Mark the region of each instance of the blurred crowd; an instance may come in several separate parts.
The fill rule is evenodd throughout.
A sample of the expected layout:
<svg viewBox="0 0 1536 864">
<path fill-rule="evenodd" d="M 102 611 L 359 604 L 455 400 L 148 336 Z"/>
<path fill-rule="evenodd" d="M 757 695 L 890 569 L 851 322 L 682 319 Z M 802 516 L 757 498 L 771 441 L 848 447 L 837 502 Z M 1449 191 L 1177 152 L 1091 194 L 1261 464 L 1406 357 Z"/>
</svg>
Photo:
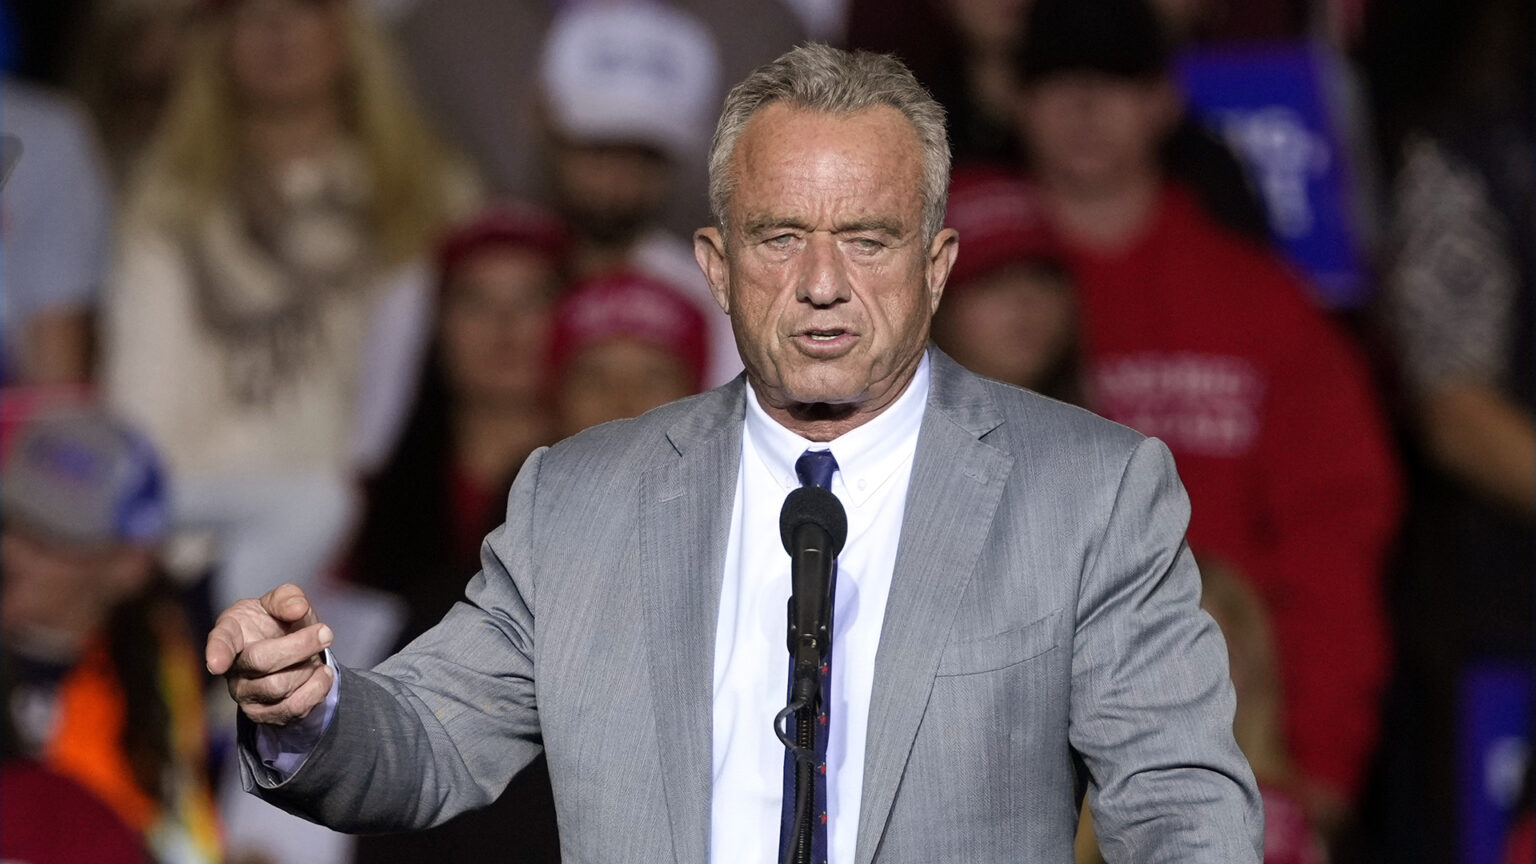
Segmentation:
<svg viewBox="0 0 1536 864">
<path fill-rule="evenodd" d="M 305 586 L 347 641 L 334 648 L 344 663 L 370 664 L 433 625 L 459 597 L 522 461 L 541 445 L 727 382 L 741 371 L 730 326 L 693 257 L 691 231 L 709 222 L 705 153 L 724 91 L 753 68 L 807 39 L 898 54 L 946 107 L 956 163 L 947 216 L 962 245 L 933 329 L 936 344 L 973 370 L 1089 409 L 1167 442 L 1194 506 L 1188 541 L 1202 567 L 1206 606 L 1226 633 L 1239 705 L 1235 732 L 1264 790 L 1269 864 L 1536 861 L 1536 591 L 1536 256 L 1533 19 L 1526 0 L 626 0 L 8 0 L 0 5 L 0 457 L 0 749 L 0 857 L 24 861 L 325 863 L 558 859 L 558 827 L 539 763 L 490 808 L 421 834 L 345 839 L 242 795 L 232 764 L 233 708 L 201 666 L 201 643 L 214 611 L 287 580 Z M 1086 814 L 1078 860 L 1098 860 Z"/>
</svg>

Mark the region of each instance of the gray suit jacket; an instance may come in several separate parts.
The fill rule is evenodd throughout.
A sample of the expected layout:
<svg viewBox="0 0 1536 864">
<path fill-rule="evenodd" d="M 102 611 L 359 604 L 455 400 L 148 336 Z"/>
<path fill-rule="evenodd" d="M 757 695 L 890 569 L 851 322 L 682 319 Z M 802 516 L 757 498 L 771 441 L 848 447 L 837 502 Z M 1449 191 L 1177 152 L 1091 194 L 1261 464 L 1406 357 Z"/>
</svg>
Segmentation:
<svg viewBox="0 0 1536 864">
<path fill-rule="evenodd" d="M 1220 631 L 1198 607 L 1199 577 L 1182 538 L 1189 507 L 1164 446 L 1075 408 L 974 376 L 934 350 L 931 393 L 920 436 L 875 669 L 856 862 L 1070 862 L 1081 783 L 1085 783 L 1108 860 L 1144 862 L 1258 862 L 1263 819 L 1254 780 L 1230 733 L 1234 703 Z M 434 629 L 373 672 L 342 670 L 338 710 L 318 747 L 294 777 L 277 784 L 246 754 L 244 767 L 259 795 L 339 830 L 368 831 L 428 826 L 490 801 L 542 746 L 547 754 L 566 861 L 706 861 L 710 821 L 712 673 L 715 620 L 741 447 L 744 386 L 738 381 L 631 421 L 600 426 L 531 457 L 512 488 L 506 523 L 489 536 L 467 597 Z"/>
</svg>

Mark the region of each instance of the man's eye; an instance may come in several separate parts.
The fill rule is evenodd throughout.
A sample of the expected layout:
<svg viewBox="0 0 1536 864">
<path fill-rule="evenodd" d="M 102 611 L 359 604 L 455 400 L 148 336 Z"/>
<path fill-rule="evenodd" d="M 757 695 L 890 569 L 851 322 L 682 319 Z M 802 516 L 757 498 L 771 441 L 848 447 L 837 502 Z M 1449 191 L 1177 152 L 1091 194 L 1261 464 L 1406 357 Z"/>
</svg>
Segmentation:
<svg viewBox="0 0 1536 864">
<path fill-rule="evenodd" d="M 795 238 L 793 234 L 787 234 L 774 235 L 767 238 L 764 242 L 768 246 L 781 248 L 789 246 Z"/>
<path fill-rule="evenodd" d="M 883 249 L 885 244 L 876 239 L 867 237 L 855 238 L 852 242 L 855 247 L 860 251 L 865 252 L 874 252 Z"/>
</svg>

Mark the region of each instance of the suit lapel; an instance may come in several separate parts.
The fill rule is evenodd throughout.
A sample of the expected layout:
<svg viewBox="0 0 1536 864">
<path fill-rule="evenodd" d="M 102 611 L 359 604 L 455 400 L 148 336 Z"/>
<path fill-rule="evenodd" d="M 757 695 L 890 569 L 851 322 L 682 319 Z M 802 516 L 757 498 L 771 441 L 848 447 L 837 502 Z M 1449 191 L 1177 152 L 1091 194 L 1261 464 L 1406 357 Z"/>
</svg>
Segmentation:
<svg viewBox="0 0 1536 864">
<path fill-rule="evenodd" d="M 724 555 L 729 533 L 740 456 L 743 388 L 741 380 L 703 396 L 700 405 L 666 433 L 676 455 L 643 476 L 640 491 L 639 540 L 647 622 L 647 649 L 665 795 L 675 859 L 680 864 L 704 864 L 708 855 L 712 774 L 713 655 Z"/>
<path fill-rule="evenodd" d="M 871 862 L 884 831 L 908 755 L 915 739 L 958 603 L 971 576 L 1012 466 L 1012 457 L 978 439 L 1003 421 L 981 383 L 936 349 L 932 356 L 932 384 L 914 461 L 894 573 L 878 647 L 869 718 L 856 858 L 859 864 Z"/>
</svg>

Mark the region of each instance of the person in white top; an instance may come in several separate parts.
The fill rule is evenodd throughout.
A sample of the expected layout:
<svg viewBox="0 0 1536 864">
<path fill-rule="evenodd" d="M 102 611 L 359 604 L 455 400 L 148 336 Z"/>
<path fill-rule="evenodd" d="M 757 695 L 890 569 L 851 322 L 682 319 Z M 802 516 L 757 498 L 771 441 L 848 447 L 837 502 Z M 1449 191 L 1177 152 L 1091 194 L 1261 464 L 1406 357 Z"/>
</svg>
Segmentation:
<svg viewBox="0 0 1536 864">
<path fill-rule="evenodd" d="M 214 597 L 222 606 L 264 585 L 261 574 L 280 566 L 299 581 L 312 582 L 337 552 L 352 519 L 355 478 L 387 457 L 404 417 L 425 349 L 432 297 L 424 262 L 443 227 L 474 204 L 475 185 L 404 100 L 379 34 L 356 2 L 307 3 L 300 0 L 244 0 L 219 4 L 201 19 L 173 102 L 130 191 L 102 311 L 103 383 L 109 404 L 144 428 L 168 461 L 177 528 L 214 532 Z"/>
<path fill-rule="evenodd" d="M 728 96 L 711 155 L 714 225 L 695 234 L 695 253 L 716 297 L 729 314 L 748 375 L 722 388 L 586 432 L 532 455 L 512 487 L 506 523 L 486 539 L 481 572 L 442 623 L 370 673 L 333 663 L 326 650 L 336 636 L 293 585 L 236 604 L 221 615 L 206 645 L 209 671 L 223 675 L 247 725 L 240 757 L 248 790 L 341 831 L 399 830 L 435 824 L 490 801 L 540 750 L 547 754 L 565 861 L 767 862 L 779 860 L 785 771 L 772 720 L 786 700 L 785 610 L 791 565 L 780 544 L 779 505 L 809 451 L 830 450 L 837 463 L 831 478 L 800 480 L 830 489 L 847 512 L 848 540 L 839 557 L 824 782 L 828 863 L 1069 861 L 1084 788 L 1109 860 L 1257 863 L 1263 835 L 1257 790 L 1231 735 L 1233 700 L 1220 631 L 1198 607 L 1199 577 L 1182 537 L 1189 510 L 1164 446 L 1080 410 L 967 372 L 928 345 L 929 327 L 958 248 L 956 231 L 942 227 L 949 163 L 941 110 L 895 59 L 807 45 L 758 70 Z"/>
<path fill-rule="evenodd" d="M 549 198 L 574 231 L 573 269 L 578 278 L 594 278 L 625 268 L 666 283 L 695 303 L 708 325 L 711 349 L 704 376 L 706 387 L 725 383 L 742 371 L 727 318 L 717 307 L 684 239 L 667 230 L 661 222 L 673 189 L 688 165 L 697 165 L 708 139 L 709 112 L 719 97 L 720 58 L 709 30 L 695 16 L 676 8 L 649 2 L 572 4 L 557 15 L 544 44 L 540 72 L 542 152 Z"/>
</svg>

